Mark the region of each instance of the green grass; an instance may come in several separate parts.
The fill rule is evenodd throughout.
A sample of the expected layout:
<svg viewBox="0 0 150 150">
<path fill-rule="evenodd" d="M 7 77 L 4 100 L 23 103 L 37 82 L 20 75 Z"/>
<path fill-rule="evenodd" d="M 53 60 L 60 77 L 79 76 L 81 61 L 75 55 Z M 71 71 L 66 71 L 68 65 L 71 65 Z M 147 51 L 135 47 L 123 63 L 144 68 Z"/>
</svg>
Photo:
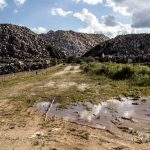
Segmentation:
<svg viewBox="0 0 150 150">
<path fill-rule="evenodd" d="M 149 66 L 145 65 L 139 65 L 141 64 L 134 65 L 130 64 L 130 65 L 110 63 L 103 63 L 94 62 L 90 63 L 81 65 L 81 72 L 75 73 L 68 73 L 56 76 L 53 75 L 58 72 L 63 70 L 67 65 L 61 65 L 47 69 L 39 71 L 37 75 L 33 72 L 23 73 L 19 73 L 14 75 L 4 76 L 0 77 L 0 93 L 1 97 L 0 100 L 7 99 L 16 107 L 15 113 L 19 113 L 21 111 L 26 111 L 29 107 L 33 107 L 35 103 L 42 101 L 48 101 L 54 98 L 61 104 L 59 108 L 67 108 L 68 106 L 77 102 L 83 102 L 89 101 L 95 104 L 101 101 L 107 100 L 113 97 L 117 97 L 121 95 L 130 96 L 137 96 L 135 95 L 144 96 L 150 96 L 150 70 Z M 56 82 L 57 85 L 62 84 L 64 81 L 68 83 L 71 82 L 75 82 L 77 85 L 86 84 L 89 86 L 84 91 L 80 90 L 77 86 L 74 85 L 68 88 L 45 87 L 45 83 L 46 84 L 51 81 Z M 8 95 L 14 92 L 17 91 L 14 95 Z"/>
<path fill-rule="evenodd" d="M 103 76 L 108 78 L 109 79 L 119 81 L 123 80 L 127 80 L 131 85 L 140 86 L 150 86 L 150 68 L 148 66 L 137 64 L 138 65 L 130 64 L 122 64 L 110 63 L 106 63 L 92 62 L 94 63 L 83 64 L 81 67 L 81 68 L 85 74 L 86 73 L 92 76 Z"/>
<path fill-rule="evenodd" d="M 42 81 L 44 76 L 45 79 L 44 80 L 54 73 L 59 71 L 59 70 L 63 68 L 63 66 L 62 65 L 58 65 L 58 66 L 50 68 L 51 69 L 46 69 L 30 72 L 24 72 L 23 74 L 23 72 L 15 74 L 12 74 L 0 76 L 0 89 L 9 87 L 17 84 L 23 82 L 30 82 L 28 83 L 32 82 L 37 81 L 35 82 L 40 81 Z M 38 74 L 35 73 L 38 72 Z"/>
</svg>

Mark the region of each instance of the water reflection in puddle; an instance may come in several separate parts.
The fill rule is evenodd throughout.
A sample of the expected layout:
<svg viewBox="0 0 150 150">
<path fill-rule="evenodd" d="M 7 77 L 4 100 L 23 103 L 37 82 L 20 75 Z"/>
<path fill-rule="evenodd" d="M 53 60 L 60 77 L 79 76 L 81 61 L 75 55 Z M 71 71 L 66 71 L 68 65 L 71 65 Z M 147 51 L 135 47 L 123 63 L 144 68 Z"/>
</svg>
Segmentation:
<svg viewBox="0 0 150 150">
<path fill-rule="evenodd" d="M 58 109 L 59 104 L 55 102 L 49 110 L 50 103 L 48 102 L 42 102 L 37 104 L 37 110 L 43 114 L 47 113 L 49 117 L 56 116 L 54 117 L 62 118 L 65 120 L 91 126 L 98 128 L 113 130 L 117 128 L 119 125 L 124 126 L 131 127 L 135 129 L 140 130 L 148 129 L 150 126 L 150 97 L 145 97 L 147 98 L 140 98 L 139 100 L 133 101 L 132 98 L 123 98 L 119 101 L 114 99 L 112 99 L 106 102 L 102 102 L 97 105 L 94 105 L 89 102 L 87 102 L 83 104 L 77 104 L 67 109 L 63 109 L 63 110 Z"/>
</svg>

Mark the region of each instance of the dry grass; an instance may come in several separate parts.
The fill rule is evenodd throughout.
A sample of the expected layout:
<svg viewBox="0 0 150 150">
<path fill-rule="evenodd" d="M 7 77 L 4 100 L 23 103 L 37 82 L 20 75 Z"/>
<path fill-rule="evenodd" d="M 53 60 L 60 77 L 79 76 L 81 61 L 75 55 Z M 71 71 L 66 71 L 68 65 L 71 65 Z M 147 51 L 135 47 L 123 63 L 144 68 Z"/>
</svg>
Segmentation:
<svg viewBox="0 0 150 150">
<path fill-rule="evenodd" d="M 75 102 L 81 102 L 90 101 L 94 103 L 97 103 L 102 100 L 106 100 L 112 97 L 115 97 L 121 95 L 150 95 L 150 87 L 146 86 L 145 87 L 133 86 L 130 85 L 128 80 L 113 80 L 108 78 L 104 76 L 97 76 L 93 75 L 93 76 L 80 72 L 79 68 L 77 66 L 75 67 L 69 65 L 69 69 L 65 69 L 68 67 L 65 65 L 60 65 L 49 69 L 38 71 L 38 73 L 36 76 L 36 72 L 32 72 L 20 73 L 14 75 L 2 76 L 0 78 L 0 90 L 1 100 L 7 99 L 8 100 L 15 104 L 17 103 L 17 107 L 15 111 L 17 112 L 25 110 L 28 108 L 33 106 L 35 102 L 42 101 L 47 101 L 56 97 L 56 100 L 60 102 L 62 108 L 66 108 L 69 105 Z"/>
</svg>

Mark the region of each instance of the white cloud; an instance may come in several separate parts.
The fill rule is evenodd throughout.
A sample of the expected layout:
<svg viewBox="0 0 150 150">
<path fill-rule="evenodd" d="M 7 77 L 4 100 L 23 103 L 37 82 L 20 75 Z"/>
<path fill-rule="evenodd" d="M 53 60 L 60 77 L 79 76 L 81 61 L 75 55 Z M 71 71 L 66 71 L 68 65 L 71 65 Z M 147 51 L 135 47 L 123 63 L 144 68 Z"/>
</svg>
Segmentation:
<svg viewBox="0 0 150 150">
<path fill-rule="evenodd" d="M 106 6 L 112 7 L 112 9 L 116 12 L 118 12 L 123 15 L 130 15 L 130 16 L 132 20 L 132 27 L 139 28 L 146 28 L 150 27 L 150 0 L 105 0 L 106 4 Z"/>
<path fill-rule="evenodd" d="M 118 12 L 123 15 L 128 16 L 130 15 L 130 12 L 128 10 L 128 5 L 126 4 L 126 0 L 119 0 L 121 1 L 117 0 L 106 0 L 106 6 L 111 7 L 112 7 L 114 12 Z"/>
<path fill-rule="evenodd" d="M 94 15 L 88 11 L 88 10 L 84 8 L 81 12 L 74 13 L 73 16 L 81 20 L 81 21 L 85 22 L 91 26 L 93 26 L 97 24 L 98 24 L 98 20 L 95 15 Z"/>
<path fill-rule="evenodd" d="M 57 11 L 60 9 L 55 9 L 53 8 L 52 12 L 51 10 L 52 15 L 65 16 L 71 15 L 72 16 L 80 20 L 85 23 L 86 23 L 87 26 L 83 28 L 79 28 L 78 30 L 79 32 L 90 33 L 102 33 L 107 35 L 113 37 L 119 34 L 124 34 L 131 33 L 132 31 L 131 26 L 127 24 L 122 24 L 118 22 L 116 22 L 114 17 L 112 16 L 103 16 L 104 22 L 99 22 L 98 18 L 93 14 L 86 9 L 85 8 L 80 12 L 75 12 L 77 13 L 70 12 L 72 11 L 67 12 L 63 10 L 64 11 Z M 61 8 L 60 10 L 62 10 Z"/>
<path fill-rule="evenodd" d="M 72 14 L 72 11 L 65 11 L 61 8 L 52 8 L 49 12 L 53 15 L 63 16 L 64 17 L 68 16 Z"/>
<path fill-rule="evenodd" d="M 133 32 L 131 30 L 131 26 L 127 24 L 122 24 L 118 22 L 116 22 L 115 18 L 112 16 L 104 16 L 102 17 L 104 21 L 105 22 L 100 22 L 97 17 L 86 9 L 85 8 L 79 12 L 74 13 L 70 11 L 65 11 L 61 9 L 56 8 L 56 9 L 53 8 L 51 12 L 52 15 L 65 16 L 71 15 L 72 16 L 80 20 L 85 23 L 86 23 L 86 27 L 77 29 L 79 32 L 90 33 L 102 33 L 110 36 L 113 37 L 119 34 L 125 34 Z"/>
<path fill-rule="evenodd" d="M 0 0 L 0 10 L 3 10 L 7 5 L 6 0 Z"/>
<path fill-rule="evenodd" d="M 104 3 L 102 4 L 108 7 L 112 8 L 113 11 L 117 13 L 120 13 L 121 15 L 130 17 L 132 21 L 132 27 L 137 28 L 150 28 L 150 0 L 72 0 L 78 3 L 82 1 L 82 2 L 95 5 L 99 3 Z M 110 24 L 110 20 L 106 20 L 109 21 Z M 111 18 L 106 18 L 109 19 Z M 113 24 L 112 21 L 111 23 Z"/>
<path fill-rule="evenodd" d="M 47 29 L 43 27 L 39 27 L 35 28 L 32 28 L 31 30 L 38 34 L 45 33 L 47 32 Z"/>
<path fill-rule="evenodd" d="M 135 11 L 142 8 L 146 8 L 150 6 L 150 0 L 105 0 L 107 5 L 108 6 L 112 7 L 114 10 L 115 11 L 119 12 L 124 15 L 131 14 Z"/>
<path fill-rule="evenodd" d="M 66 11 L 62 9 L 54 9 L 54 7 L 52 12 L 51 10 L 52 15 L 67 16 L 71 16 L 85 23 L 86 26 L 78 29 L 79 32 L 90 33 L 101 33 L 110 36 L 110 37 L 114 37 L 118 35 L 124 34 L 137 33 L 141 33 L 145 32 L 150 33 L 150 28 L 148 28 L 148 26 L 150 27 L 150 15 L 147 14 L 149 14 L 150 14 L 150 9 L 146 10 L 148 11 L 143 12 L 142 10 L 138 11 L 141 15 L 141 17 L 138 17 L 139 15 L 136 16 L 137 12 L 135 10 L 132 17 L 132 18 L 134 17 L 132 25 L 130 24 L 122 24 L 121 22 L 117 22 L 114 16 L 109 15 L 107 16 L 102 16 L 101 21 L 92 13 L 87 9 L 83 9 L 79 12 Z M 119 1 L 120 3 L 129 0 L 112 0 L 115 1 Z M 147 15 L 144 17 L 145 12 L 146 12 Z M 142 11 L 142 12 L 143 13 L 139 12 Z"/>
<path fill-rule="evenodd" d="M 102 3 L 102 0 L 72 0 L 78 3 L 81 1 L 88 4 L 95 5 L 99 3 Z"/>
<path fill-rule="evenodd" d="M 79 31 L 79 32 L 92 33 L 102 33 L 107 35 L 113 37 L 119 34 L 124 34 L 131 33 L 132 31 L 131 26 L 127 24 L 123 24 L 115 22 L 115 24 L 111 25 L 106 24 L 105 20 L 104 18 L 104 22 L 99 22 L 98 18 L 93 14 L 86 9 L 85 8 L 80 12 L 74 13 L 73 16 L 81 20 L 81 21 L 86 23 L 87 25 L 88 26 L 84 28 L 80 28 Z M 106 19 L 107 17 L 105 16 Z"/>
<path fill-rule="evenodd" d="M 14 0 L 14 1 L 17 6 L 21 6 L 25 4 L 24 3 L 27 1 L 25 0 Z"/>
<path fill-rule="evenodd" d="M 136 33 L 150 33 L 150 28 L 133 28 L 135 34 Z"/>
</svg>

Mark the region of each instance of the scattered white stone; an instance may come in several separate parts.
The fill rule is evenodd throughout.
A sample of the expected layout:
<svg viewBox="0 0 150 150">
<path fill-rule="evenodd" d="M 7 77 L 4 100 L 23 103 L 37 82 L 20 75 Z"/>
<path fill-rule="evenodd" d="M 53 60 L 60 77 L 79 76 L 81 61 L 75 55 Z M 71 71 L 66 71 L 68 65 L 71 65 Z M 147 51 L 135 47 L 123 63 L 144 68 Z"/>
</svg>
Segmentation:
<svg viewBox="0 0 150 150">
<path fill-rule="evenodd" d="M 53 127 L 52 132 L 57 132 L 61 130 L 61 128 L 54 128 Z"/>
<path fill-rule="evenodd" d="M 44 136 L 44 133 L 40 131 L 38 131 L 34 133 L 30 138 L 35 138 L 39 137 Z"/>
</svg>

